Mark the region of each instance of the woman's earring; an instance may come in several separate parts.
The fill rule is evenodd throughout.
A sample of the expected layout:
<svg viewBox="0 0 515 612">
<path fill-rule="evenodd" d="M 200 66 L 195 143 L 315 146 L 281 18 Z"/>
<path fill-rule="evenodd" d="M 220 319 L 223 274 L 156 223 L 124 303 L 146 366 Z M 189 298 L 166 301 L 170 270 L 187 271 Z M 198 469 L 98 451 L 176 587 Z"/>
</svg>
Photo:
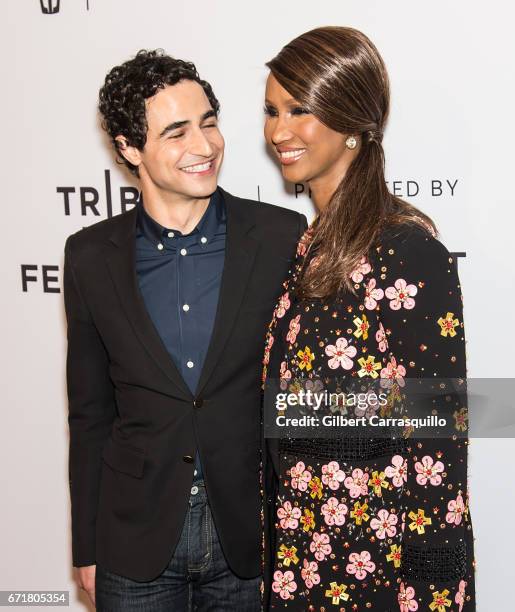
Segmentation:
<svg viewBox="0 0 515 612">
<path fill-rule="evenodd" d="M 355 149 L 357 145 L 357 139 L 353 136 L 349 136 L 346 140 L 346 145 L 348 149 Z"/>
</svg>

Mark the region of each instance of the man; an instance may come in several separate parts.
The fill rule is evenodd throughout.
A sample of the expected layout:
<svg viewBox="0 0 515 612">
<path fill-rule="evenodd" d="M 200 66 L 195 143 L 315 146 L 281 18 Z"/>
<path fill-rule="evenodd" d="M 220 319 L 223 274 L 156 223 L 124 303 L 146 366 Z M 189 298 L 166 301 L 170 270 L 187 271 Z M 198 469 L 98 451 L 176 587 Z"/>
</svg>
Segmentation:
<svg viewBox="0 0 515 612">
<path fill-rule="evenodd" d="M 200 79 L 194 65 L 168 56 L 159 51 L 140 51 L 135 58 L 110 71 L 99 94 L 103 125 L 127 168 L 139 177 L 142 198 L 132 210 L 80 230 L 67 239 L 65 249 L 64 292 L 68 329 L 67 381 L 68 385 L 70 442 L 69 463 L 72 516 L 73 565 L 78 568 L 78 579 L 100 611 L 258 610 L 261 565 L 260 426 L 260 378 L 265 332 L 306 220 L 296 212 L 232 196 L 216 185 L 225 145 L 217 123 L 219 104 L 209 84 Z"/>
</svg>

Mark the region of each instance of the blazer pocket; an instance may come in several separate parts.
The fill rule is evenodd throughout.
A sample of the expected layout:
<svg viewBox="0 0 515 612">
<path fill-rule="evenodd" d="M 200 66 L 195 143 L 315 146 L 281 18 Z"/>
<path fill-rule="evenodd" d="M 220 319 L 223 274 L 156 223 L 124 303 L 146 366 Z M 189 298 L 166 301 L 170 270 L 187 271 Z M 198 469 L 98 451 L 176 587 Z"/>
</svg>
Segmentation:
<svg viewBox="0 0 515 612">
<path fill-rule="evenodd" d="M 109 438 L 103 450 L 102 457 L 103 461 L 115 470 L 137 478 L 141 478 L 143 474 L 143 470 L 145 459 L 146 450 L 129 444 L 122 444 Z"/>
</svg>

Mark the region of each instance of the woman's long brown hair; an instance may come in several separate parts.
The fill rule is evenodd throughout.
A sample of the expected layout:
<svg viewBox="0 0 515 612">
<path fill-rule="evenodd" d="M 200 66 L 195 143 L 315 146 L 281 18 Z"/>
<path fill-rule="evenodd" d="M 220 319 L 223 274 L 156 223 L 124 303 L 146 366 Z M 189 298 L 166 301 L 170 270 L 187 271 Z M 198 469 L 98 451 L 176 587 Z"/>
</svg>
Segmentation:
<svg viewBox="0 0 515 612">
<path fill-rule="evenodd" d="M 316 265 L 305 268 L 298 284 L 298 292 L 304 297 L 327 297 L 344 289 L 354 290 L 350 275 L 362 257 L 375 246 L 383 228 L 408 223 L 415 223 L 436 234 L 435 225 L 429 217 L 410 204 L 390 193 L 385 180 L 384 171 L 385 164 L 382 137 L 389 111 L 389 80 L 385 65 L 377 49 L 364 34 L 353 28 L 332 26 L 317 28 L 301 35 L 289 43 L 266 65 L 281 85 L 303 106 L 329 128 L 341 133 L 357 136 L 360 150 L 326 206 L 312 225 L 313 235 L 310 251 L 316 255 Z"/>
</svg>

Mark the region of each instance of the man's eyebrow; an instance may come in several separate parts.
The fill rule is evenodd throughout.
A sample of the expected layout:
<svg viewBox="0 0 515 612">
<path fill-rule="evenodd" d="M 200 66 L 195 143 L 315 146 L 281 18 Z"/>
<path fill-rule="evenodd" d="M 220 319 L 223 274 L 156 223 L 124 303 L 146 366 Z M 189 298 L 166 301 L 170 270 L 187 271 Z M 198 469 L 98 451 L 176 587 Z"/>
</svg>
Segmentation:
<svg viewBox="0 0 515 612">
<path fill-rule="evenodd" d="M 183 127 L 191 123 L 191 120 L 180 121 L 174 122 L 168 125 L 160 132 L 159 137 L 163 137 L 165 135 L 170 132 Z M 211 109 L 203 114 L 201 118 L 201 122 L 202 122 L 210 118 L 215 117 L 216 119 L 216 112 L 212 109 Z"/>
<path fill-rule="evenodd" d="M 207 119 L 215 117 L 216 119 L 217 115 L 214 109 L 210 109 L 210 110 L 203 114 L 201 121 L 205 121 Z"/>
<path fill-rule="evenodd" d="M 188 120 L 182 121 L 174 122 L 168 125 L 163 129 L 159 135 L 160 138 L 169 132 L 185 126 L 186 125 L 190 123 L 189 119 Z"/>
</svg>

